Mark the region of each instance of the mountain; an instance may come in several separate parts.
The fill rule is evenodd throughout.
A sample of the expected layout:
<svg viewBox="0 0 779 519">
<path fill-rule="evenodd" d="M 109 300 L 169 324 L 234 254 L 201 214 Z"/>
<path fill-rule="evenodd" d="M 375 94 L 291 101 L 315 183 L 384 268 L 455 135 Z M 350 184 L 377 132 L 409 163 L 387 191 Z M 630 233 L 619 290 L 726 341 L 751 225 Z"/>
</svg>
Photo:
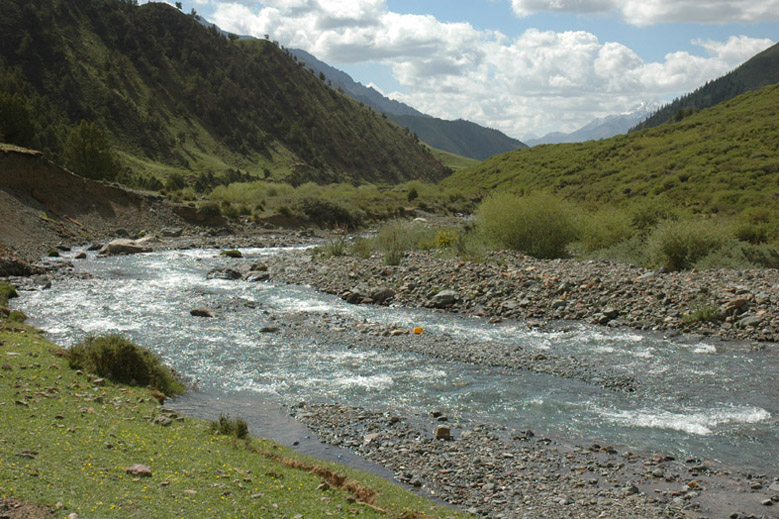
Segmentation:
<svg viewBox="0 0 779 519">
<path fill-rule="evenodd" d="M 518 193 L 550 192 L 567 199 L 595 205 L 610 204 L 625 206 L 669 203 L 695 212 L 731 214 L 747 207 L 763 207 L 774 213 L 779 202 L 779 157 L 775 151 L 779 138 L 779 85 L 772 85 L 740 96 L 694 114 L 675 124 L 662 126 L 598 141 L 540 146 L 493 157 L 475 166 L 462 169 L 440 182 L 444 188 L 456 188 L 472 194 L 506 190 Z"/>
<path fill-rule="evenodd" d="M 354 99 L 367 105 L 382 113 L 389 115 L 404 115 L 425 116 L 421 112 L 403 103 L 387 98 L 375 89 L 371 87 L 367 87 L 355 81 L 346 73 L 319 60 L 309 53 L 299 49 L 290 49 L 290 53 L 307 66 L 312 68 L 316 74 L 324 74 L 332 87 L 341 90 Z"/>
<path fill-rule="evenodd" d="M 718 79 L 708 82 L 693 92 L 673 101 L 654 113 L 644 121 L 634 127 L 631 131 L 635 131 L 658 126 L 667 122 L 678 121 L 696 111 L 701 110 L 731 99 L 741 94 L 767 86 L 779 83 L 779 43 L 758 54 L 734 70 Z"/>
<path fill-rule="evenodd" d="M 472 122 L 463 120 L 450 121 L 429 117 L 394 115 L 387 116 L 403 127 L 407 128 L 427 144 L 439 149 L 477 160 L 483 160 L 495 155 L 527 147 L 524 143 L 510 137 L 497 130 L 483 127 Z"/>
<path fill-rule="evenodd" d="M 483 160 L 493 155 L 527 147 L 524 143 L 508 136 L 497 130 L 486 128 L 471 122 L 462 120 L 450 121 L 431 117 L 407 105 L 386 97 L 372 87 L 367 87 L 356 81 L 347 74 L 319 60 L 305 51 L 294 49 L 289 51 L 316 74 L 327 79 L 332 87 L 341 90 L 354 99 L 384 114 L 417 136 L 426 143 L 438 149 L 476 160 Z"/>
<path fill-rule="evenodd" d="M 43 150 L 50 158 L 61 160 L 69 131 L 85 119 L 103 131 L 115 148 L 125 169 L 122 178 L 140 182 L 141 177 L 173 178 L 184 185 L 198 178 L 212 179 L 229 173 L 234 178 L 269 177 L 294 183 L 335 181 L 391 183 L 415 179 L 437 180 L 449 173 L 415 137 L 370 109 L 326 86 L 274 42 L 223 35 L 216 27 L 204 27 L 197 19 L 161 2 L 138 5 L 130 0 L 0 0 L 0 114 L 0 133 L 7 142 Z"/>
<path fill-rule="evenodd" d="M 646 118 L 649 114 L 649 109 L 646 107 L 642 107 L 637 110 L 629 113 L 617 115 L 612 115 L 602 118 L 597 118 L 581 128 L 571 133 L 552 132 L 538 139 L 527 139 L 524 141 L 529 147 L 545 144 L 568 143 L 580 142 L 603 139 L 626 133 Z"/>
</svg>

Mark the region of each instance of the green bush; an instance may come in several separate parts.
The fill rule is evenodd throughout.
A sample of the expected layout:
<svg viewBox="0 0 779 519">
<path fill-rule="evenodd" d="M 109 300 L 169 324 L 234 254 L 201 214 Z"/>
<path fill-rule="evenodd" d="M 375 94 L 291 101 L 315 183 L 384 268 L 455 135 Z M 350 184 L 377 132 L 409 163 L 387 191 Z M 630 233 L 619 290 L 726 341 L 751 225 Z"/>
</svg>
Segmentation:
<svg viewBox="0 0 779 519">
<path fill-rule="evenodd" d="M 170 396 L 183 393 L 185 389 L 183 384 L 172 370 L 163 364 L 159 357 L 146 348 L 137 345 L 120 336 L 113 335 L 101 337 L 90 337 L 68 350 L 68 360 L 71 368 L 84 370 L 112 380 L 119 383 L 144 386 L 148 386 Z"/>
<path fill-rule="evenodd" d="M 232 436 L 238 439 L 246 439 L 248 436 L 248 425 L 246 421 L 240 418 L 231 419 L 231 417 L 221 414 L 218 420 L 210 423 L 210 430 L 212 434 L 217 434 L 229 436 Z"/>
<path fill-rule="evenodd" d="M 502 193 L 492 195 L 483 201 L 476 212 L 478 225 L 487 238 L 500 247 L 518 250 L 538 258 L 559 258 L 567 255 L 567 246 L 576 238 L 577 232 L 572 210 L 567 203 L 548 195 L 538 194 L 525 197 Z"/>
<path fill-rule="evenodd" d="M 712 305 L 708 305 L 699 308 L 689 314 L 684 315 L 682 319 L 684 322 L 689 324 L 707 322 L 717 322 L 722 320 L 722 315 L 717 307 Z"/>
<path fill-rule="evenodd" d="M 223 250 L 220 254 L 220 256 L 222 256 L 230 258 L 243 258 L 242 253 L 238 250 L 230 249 L 232 250 Z"/>
<path fill-rule="evenodd" d="M 360 258 L 365 259 L 369 259 L 373 251 L 372 241 L 370 239 L 362 238 L 357 238 L 353 243 L 351 249 L 351 254 Z"/>
<path fill-rule="evenodd" d="M 767 244 L 756 245 L 731 239 L 721 247 L 698 260 L 694 266 L 698 269 L 707 269 L 724 268 L 737 269 L 760 268 L 779 268 L 779 247 Z"/>
<path fill-rule="evenodd" d="M 321 226 L 341 226 L 355 229 L 362 225 L 365 214 L 363 211 L 357 208 L 347 206 L 337 201 L 329 200 L 319 196 L 307 196 L 296 201 L 294 208 L 300 213 L 306 216 L 311 222 Z"/>
<path fill-rule="evenodd" d="M 315 248 L 314 252 L 327 258 L 344 256 L 348 250 L 347 242 L 343 236 L 337 236 L 329 239 L 321 246 Z"/>
<path fill-rule="evenodd" d="M 612 208 L 604 208 L 595 213 L 583 215 L 580 230 L 580 236 L 585 252 L 591 252 L 611 247 L 630 238 L 634 233 L 630 216 L 624 211 Z"/>
<path fill-rule="evenodd" d="M 14 322 L 21 323 L 25 322 L 27 319 L 27 315 L 20 311 L 16 310 L 12 310 L 9 315 L 8 318 L 9 320 Z"/>
<path fill-rule="evenodd" d="M 0 306 L 8 306 L 8 300 L 14 298 L 18 297 L 18 293 L 13 285 L 2 283 L 0 283 Z"/>
<path fill-rule="evenodd" d="M 649 257 L 653 264 L 664 267 L 672 271 L 691 269 L 697 261 L 716 251 L 726 243 L 728 239 L 726 231 L 709 220 L 695 219 L 680 221 L 666 221 L 660 224 L 649 237 L 647 244 Z"/>
</svg>

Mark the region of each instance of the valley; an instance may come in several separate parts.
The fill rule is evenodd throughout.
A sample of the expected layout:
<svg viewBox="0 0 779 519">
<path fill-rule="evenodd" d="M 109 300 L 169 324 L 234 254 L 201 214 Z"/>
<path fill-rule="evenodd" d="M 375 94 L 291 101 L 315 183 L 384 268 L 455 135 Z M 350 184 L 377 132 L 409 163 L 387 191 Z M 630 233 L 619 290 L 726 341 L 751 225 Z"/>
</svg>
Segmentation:
<svg viewBox="0 0 779 519">
<path fill-rule="evenodd" d="M 479 123 L 431 117 L 274 38 L 241 36 L 219 28 L 184 5 L 127 0 L 0 0 L 0 370 L 0 516 L 12 519 L 115 517 L 380 517 L 400 519 L 491 517 L 506 519 L 614 517 L 684 519 L 777 517 L 779 486 L 775 457 L 779 433 L 779 141 L 776 43 L 725 75 L 664 106 L 627 133 L 628 117 L 607 117 L 575 134 L 590 141 L 532 146 Z M 474 50 L 428 71 L 443 96 L 458 89 L 447 74 L 485 56 Z M 184 382 L 184 394 L 117 373 L 145 365 L 149 358 L 160 364 L 154 377 Z M 77 364 L 77 351 L 103 340 L 113 346 L 94 347 L 95 365 Z M 406 81 L 419 61 L 381 66 Z M 408 35 L 403 40 L 427 49 L 433 42 Z M 493 87 L 498 69 L 481 70 Z M 528 108 L 547 94 L 528 93 Z M 337 16 L 296 34 L 322 29 Z M 303 20 L 317 9 L 300 9 Z"/>
</svg>

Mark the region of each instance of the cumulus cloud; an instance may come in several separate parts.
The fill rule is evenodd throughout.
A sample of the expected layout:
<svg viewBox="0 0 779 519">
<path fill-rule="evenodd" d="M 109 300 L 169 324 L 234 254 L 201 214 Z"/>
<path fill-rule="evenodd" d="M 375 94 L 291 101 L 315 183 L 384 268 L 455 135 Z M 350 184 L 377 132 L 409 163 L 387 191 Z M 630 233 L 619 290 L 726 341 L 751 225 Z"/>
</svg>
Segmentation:
<svg viewBox="0 0 779 519">
<path fill-rule="evenodd" d="M 690 91 L 710 80 L 720 76 L 772 44 L 771 40 L 741 36 L 722 41 L 703 40 L 692 42 L 702 49 L 701 56 L 685 52 L 668 53 L 662 60 L 647 62 L 622 43 L 600 41 L 596 35 L 583 31 L 554 32 L 531 29 L 512 39 L 499 32 L 479 30 L 466 23 L 444 23 L 431 16 L 400 14 L 389 11 L 384 0 L 271 0 L 255 6 L 250 2 L 217 3 L 212 18 L 217 25 L 232 32 L 262 37 L 267 34 L 287 47 L 300 48 L 335 66 L 363 62 L 377 62 L 389 67 L 403 91 L 387 94 L 435 117 L 450 119 L 465 118 L 519 137 L 556 130 L 571 131 L 598 117 L 627 111 L 641 104 Z M 536 0 L 522 5 L 546 4 L 579 9 L 607 9 L 612 0 Z"/>
<path fill-rule="evenodd" d="M 752 23 L 779 20 L 779 0 L 710 0 L 706 1 L 696 0 L 512 0 L 512 6 L 515 13 L 522 17 L 541 12 L 560 12 L 580 14 L 587 13 L 600 13 L 617 10 L 624 20 L 636 26 L 644 26 L 662 23 L 705 23 L 710 24 L 733 23 Z"/>
</svg>

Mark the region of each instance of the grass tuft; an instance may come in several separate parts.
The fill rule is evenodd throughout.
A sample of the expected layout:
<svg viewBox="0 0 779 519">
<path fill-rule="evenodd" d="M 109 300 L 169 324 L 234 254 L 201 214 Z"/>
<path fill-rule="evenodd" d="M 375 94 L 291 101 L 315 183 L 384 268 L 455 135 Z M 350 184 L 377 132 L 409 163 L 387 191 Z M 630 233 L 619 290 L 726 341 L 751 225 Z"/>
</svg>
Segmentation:
<svg viewBox="0 0 779 519">
<path fill-rule="evenodd" d="M 170 396 L 181 394 L 185 391 L 185 387 L 176 374 L 168 367 L 164 365 L 157 355 L 146 348 L 137 345 L 118 335 L 100 337 L 89 337 L 84 341 L 72 347 L 68 352 L 68 359 L 71 368 L 84 370 L 112 380 L 119 383 L 143 386 L 148 386 Z"/>
<path fill-rule="evenodd" d="M 249 434 L 248 425 L 246 421 L 240 418 L 232 418 L 228 415 L 221 414 L 218 420 L 210 423 L 209 427 L 212 434 L 216 434 L 235 437 L 237 439 L 242 440 L 247 438 Z"/>
</svg>

